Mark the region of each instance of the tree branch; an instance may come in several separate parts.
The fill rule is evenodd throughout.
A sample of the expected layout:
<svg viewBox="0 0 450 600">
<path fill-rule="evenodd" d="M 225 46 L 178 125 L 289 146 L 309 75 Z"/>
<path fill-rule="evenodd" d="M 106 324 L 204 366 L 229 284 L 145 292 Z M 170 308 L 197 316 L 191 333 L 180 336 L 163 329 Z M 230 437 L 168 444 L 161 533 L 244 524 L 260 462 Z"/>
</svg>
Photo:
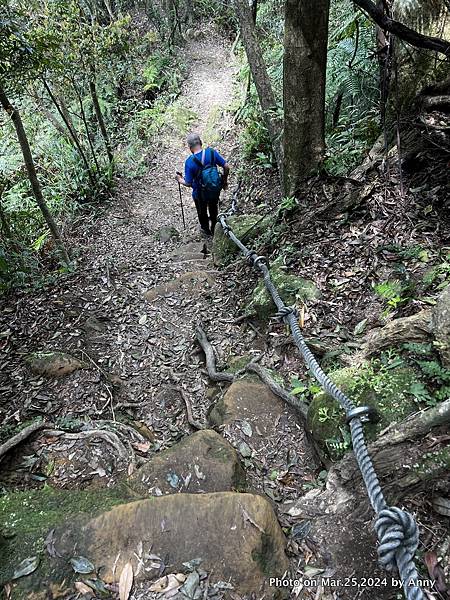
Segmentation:
<svg viewBox="0 0 450 600">
<path fill-rule="evenodd" d="M 427 49 L 443 54 L 450 59 L 450 42 L 437 37 L 426 36 L 387 16 L 382 9 L 376 5 L 370 0 L 355 0 L 355 4 L 360 8 L 367 13 L 370 18 L 383 30 L 387 31 L 415 47 Z"/>
</svg>

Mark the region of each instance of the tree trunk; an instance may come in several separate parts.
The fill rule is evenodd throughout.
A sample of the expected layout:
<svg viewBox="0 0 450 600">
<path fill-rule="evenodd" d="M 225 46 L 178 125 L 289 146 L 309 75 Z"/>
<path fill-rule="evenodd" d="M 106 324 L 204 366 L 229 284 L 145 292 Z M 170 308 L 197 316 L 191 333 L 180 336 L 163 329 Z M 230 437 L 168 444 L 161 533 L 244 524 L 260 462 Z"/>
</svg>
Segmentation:
<svg viewBox="0 0 450 600">
<path fill-rule="evenodd" d="M 96 182 L 93 175 L 88 161 L 75 128 L 71 120 L 67 109 L 64 103 L 60 98 L 58 102 L 57 97 L 53 93 L 48 83 L 44 79 L 43 81 L 44 86 L 57 110 L 64 122 L 67 128 L 71 138 L 79 153 L 88 174 L 91 184 L 95 189 L 96 185 Z"/>
<path fill-rule="evenodd" d="M 277 105 L 267 70 L 257 36 L 251 9 L 246 0 L 235 0 L 235 5 L 239 21 L 241 34 L 251 72 L 257 91 L 262 111 L 265 124 L 269 134 L 281 177 L 282 175 L 282 147 L 281 142 L 282 126 L 276 113 L 277 109 Z"/>
<path fill-rule="evenodd" d="M 94 109 L 96 116 L 101 132 L 105 145 L 108 157 L 110 163 L 113 163 L 114 157 L 111 145 L 108 134 L 99 102 L 95 82 L 90 80 L 89 86 Z"/>
<path fill-rule="evenodd" d="M 325 93 L 329 6 L 329 0 L 285 0 L 284 104 L 284 192 L 286 196 L 295 196 L 302 180 L 321 165 L 325 150 Z"/>
<path fill-rule="evenodd" d="M 88 120 L 85 111 L 82 97 L 77 87 L 75 80 L 72 80 L 72 84 L 77 97 L 81 115 L 81 119 L 83 123 L 85 129 L 86 135 L 93 159 L 95 163 L 96 167 L 97 173 L 100 174 L 100 168 L 95 149 L 90 133 Z"/>
<path fill-rule="evenodd" d="M 56 244 L 60 251 L 63 258 L 66 263 L 70 263 L 70 258 L 64 244 L 60 233 L 58 227 L 51 214 L 43 196 L 40 184 L 38 180 L 36 171 L 30 147 L 22 121 L 18 110 L 9 101 L 2 87 L 0 87 L 0 103 L 4 109 L 12 119 L 23 156 L 25 165 L 33 194 L 54 239 Z"/>
</svg>

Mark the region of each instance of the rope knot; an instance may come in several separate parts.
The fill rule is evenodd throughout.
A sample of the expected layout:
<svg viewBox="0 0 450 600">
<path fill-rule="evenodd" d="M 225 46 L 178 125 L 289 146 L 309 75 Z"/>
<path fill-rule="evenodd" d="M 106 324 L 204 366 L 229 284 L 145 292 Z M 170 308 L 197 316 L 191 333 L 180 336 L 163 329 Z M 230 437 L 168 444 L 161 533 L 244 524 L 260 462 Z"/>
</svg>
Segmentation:
<svg viewBox="0 0 450 600">
<path fill-rule="evenodd" d="M 296 317 L 298 317 L 298 311 L 296 307 L 294 306 L 284 306 L 276 313 L 275 317 L 281 321 L 282 321 L 291 314 L 292 314 Z"/>
<path fill-rule="evenodd" d="M 255 257 L 257 257 L 257 254 L 255 250 L 248 250 L 245 255 L 245 256 L 250 263 L 253 264 L 254 264 Z"/>
<path fill-rule="evenodd" d="M 407 551 L 411 558 L 413 557 L 418 547 L 418 530 L 416 522 L 411 514 L 396 507 L 390 507 L 381 510 L 375 523 L 375 529 L 379 540 L 378 555 L 380 565 L 390 572 L 397 567 L 396 557 L 399 550 L 403 549 Z"/>
</svg>

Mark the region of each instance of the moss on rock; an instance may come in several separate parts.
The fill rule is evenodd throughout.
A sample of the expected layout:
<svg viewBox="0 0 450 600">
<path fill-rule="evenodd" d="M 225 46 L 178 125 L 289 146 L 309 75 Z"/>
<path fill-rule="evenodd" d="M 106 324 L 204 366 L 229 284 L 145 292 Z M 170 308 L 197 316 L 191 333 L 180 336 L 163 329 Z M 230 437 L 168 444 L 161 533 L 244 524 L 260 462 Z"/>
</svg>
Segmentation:
<svg viewBox="0 0 450 600">
<path fill-rule="evenodd" d="M 337 370 L 329 375 L 332 381 L 343 391 L 348 395 L 357 406 L 368 405 L 376 409 L 379 414 L 380 420 L 376 423 L 367 424 L 365 429 L 369 440 L 374 439 L 381 430 L 391 423 L 400 421 L 416 410 L 417 406 L 410 391 L 412 384 L 418 380 L 416 374 L 412 368 L 402 366 L 394 368 L 388 368 L 375 362 L 367 362 L 358 367 L 349 367 Z M 335 400 L 322 390 L 314 396 L 308 411 L 308 427 L 321 448 L 333 459 L 339 459 L 351 446 L 350 436 L 345 421 L 345 415 L 343 410 Z"/>
<path fill-rule="evenodd" d="M 268 216 L 263 218 L 259 215 L 237 215 L 228 218 L 227 222 L 237 237 L 245 243 L 254 240 L 262 234 L 268 227 L 270 220 Z M 212 251 L 214 259 L 214 263 L 218 266 L 223 266 L 229 263 L 238 252 L 239 250 L 235 244 L 225 235 L 220 224 L 217 224 L 214 231 Z"/>
<path fill-rule="evenodd" d="M 13 598 L 29 598 L 27 590 L 34 589 L 37 581 L 49 574 L 54 566 L 50 565 L 44 546 L 44 541 L 49 531 L 69 518 L 92 517 L 132 498 L 124 486 L 117 486 L 111 489 L 83 490 L 67 490 L 55 489 L 49 486 L 27 491 L 13 492 L 0 497 L 0 519 L 3 539 L 0 545 L 0 585 L 4 585 L 12 576 L 19 563 L 27 557 L 37 556 L 41 558 L 39 567 L 34 574 L 19 580 L 17 590 Z"/>
<path fill-rule="evenodd" d="M 270 276 L 282 299 L 288 305 L 292 305 L 299 299 L 304 301 L 308 301 L 319 297 L 320 293 L 318 289 L 312 281 L 290 274 L 283 270 L 282 261 L 281 257 L 273 262 L 270 268 Z M 246 308 L 246 312 L 254 314 L 262 321 L 266 321 L 275 314 L 276 308 L 271 297 L 265 287 L 263 279 L 261 280 L 253 291 L 251 299 Z"/>
</svg>

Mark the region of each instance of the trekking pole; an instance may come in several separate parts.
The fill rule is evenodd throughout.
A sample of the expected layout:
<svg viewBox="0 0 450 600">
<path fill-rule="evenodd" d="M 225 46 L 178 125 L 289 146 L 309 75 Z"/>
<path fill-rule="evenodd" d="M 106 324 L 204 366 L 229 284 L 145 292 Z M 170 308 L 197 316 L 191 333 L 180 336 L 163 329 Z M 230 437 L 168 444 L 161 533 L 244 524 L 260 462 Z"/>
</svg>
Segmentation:
<svg viewBox="0 0 450 600">
<path fill-rule="evenodd" d="M 182 195 L 181 186 L 180 182 L 178 182 L 179 192 L 181 209 L 183 224 L 184 229 L 186 229 L 186 225 L 185 220 L 183 203 L 182 199 Z M 181 176 L 183 175 L 179 172 L 176 173 Z"/>
</svg>

